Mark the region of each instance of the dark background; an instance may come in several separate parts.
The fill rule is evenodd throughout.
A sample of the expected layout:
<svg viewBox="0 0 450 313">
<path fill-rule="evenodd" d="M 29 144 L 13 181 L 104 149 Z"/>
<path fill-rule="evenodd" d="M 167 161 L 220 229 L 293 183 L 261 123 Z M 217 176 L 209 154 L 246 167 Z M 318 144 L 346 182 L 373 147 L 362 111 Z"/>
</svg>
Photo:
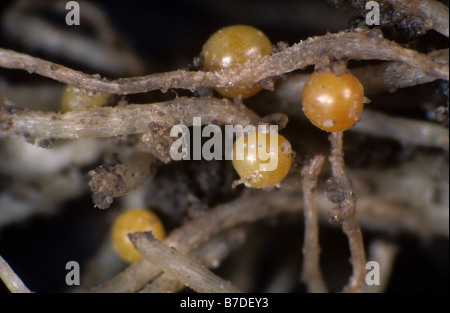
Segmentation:
<svg viewBox="0 0 450 313">
<path fill-rule="evenodd" d="M 315 35 L 322 35 L 327 32 L 335 32 L 351 27 L 358 16 L 353 10 L 341 11 L 329 5 L 324 1 L 166 1 L 105 1 L 94 1 L 104 9 L 114 25 L 142 57 L 148 61 L 149 71 L 158 72 L 173 70 L 187 66 L 199 55 L 202 45 L 215 30 L 231 24 L 250 24 L 264 31 L 273 43 L 284 41 L 291 44 Z M 77 260 L 82 268 L 96 250 L 106 235 L 111 221 L 108 210 L 104 211 L 93 208 L 89 193 L 85 197 L 63 204 L 57 214 L 50 216 L 40 216 L 0 229 L 0 252 L 32 290 L 39 292 L 66 292 L 64 264 L 70 260 Z M 381 236 L 387 240 L 397 243 L 400 248 L 387 292 L 449 292 L 449 238 L 436 238 L 427 240 L 412 234 L 394 234 L 390 235 L 364 231 L 364 238 L 367 243 Z M 263 256 L 261 262 L 255 269 L 254 292 L 262 292 L 273 268 L 279 265 L 279 257 L 297 260 L 299 269 L 301 264 L 301 243 L 303 231 L 298 229 L 298 225 L 303 225 L 301 216 L 294 220 L 281 217 L 274 222 L 259 222 L 259 229 L 254 231 L 255 235 L 265 236 L 268 254 Z M 347 253 L 348 249 L 346 239 L 339 228 L 323 222 L 320 237 L 323 250 L 321 256 L 325 277 L 332 291 L 339 291 L 351 271 Z M 1 35 L 0 46 L 24 52 L 79 69 L 83 65 L 67 62 L 60 57 L 24 51 L 22 46 Z M 404 97 L 418 102 L 431 90 L 437 88 L 435 83 L 399 91 L 390 97 Z M 24 81 L 43 80 L 37 75 L 29 75 L 25 72 L 0 69 L 0 75 L 12 81 Z M 226 273 L 227 266 L 240 256 L 238 251 L 230 256 L 219 271 Z M 422 118 L 426 115 L 422 108 L 414 107 L 406 114 Z M 435 40 L 438 36 L 433 33 L 419 39 L 423 42 Z M 0 14 L 11 1 L 2 1 Z M 291 291 L 305 291 L 304 286 L 300 284 Z M 56 25 L 60 22 L 58 16 L 49 16 Z M 6 293 L 6 289 L 0 282 L 0 290 Z M 0 177 L 0 182 L 8 179 Z"/>
</svg>

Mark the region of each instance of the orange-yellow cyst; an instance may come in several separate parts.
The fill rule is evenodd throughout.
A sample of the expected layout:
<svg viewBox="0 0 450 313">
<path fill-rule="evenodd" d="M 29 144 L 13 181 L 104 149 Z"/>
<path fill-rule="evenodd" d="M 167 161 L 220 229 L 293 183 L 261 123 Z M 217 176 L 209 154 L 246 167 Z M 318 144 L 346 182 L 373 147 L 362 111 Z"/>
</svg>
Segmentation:
<svg viewBox="0 0 450 313">
<path fill-rule="evenodd" d="M 219 30 L 211 36 L 203 46 L 202 54 L 204 59 L 203 63 L 203 67 L 207 69 L 212 68 L 216 70 L 230 68 L 271 54 L 272 50 L 272 45 L 269 39 L 259 30 L 253 27 L 244 25 L 236 25 L 223 28 Z M 262 86 L 255 84 L 225 87 L 216 89 L 223 97 L 233 98 L 237 97 L 246 98 L 251 96 L 262 90 Z"/>
<path fill-rule="evenodd" d="M 330 71 L 323 71 L 321 72 L 313 73 L 305 84 L 302 95 L 302 100 L 303 110 L 306 116 L 316 127 L 329 132 L 334 132 L 345 131 L 359 121 L 363 107 L 364 95 L 363 87 L 357 78 L 349 73 L 338 76 Z"/>
<path fill-rule="evenodd" d="M 291 145 L 287 139 L 277 133 L 269 133 L 251 132 L 246 136 L 242 136 L 236 140 L 233 150 L 233 155 L 232 164 L 246 186 L 256 188 L 269 188 L 281 182 L 288 173 L 292 163 L 292 150 Z"/>
<path fill-rule="evenodd" d="M 91 96 L 86 92 L 82 92 L 80 89 L 73 86 L 68 85 L 64 89 L 61 100 L 61 109 L 63 113 L 74 111 L 78 111 L 87 109 L 93 107 L 100 107 L 106 105 L 109 100 L 112 96 L 112 94 L 96 93 Z"/>
<path fill-rule="evenodd" d="M 118 216 L 112 228 L 112 240 L 113 246 L 118 255 L 125 261 L 131 264 L 142 257 L 134 247 L 128 237 L 129 232 L 130 233 L 145 231 L 151 231 L 154 237 L 160 240 L 165 239 L 165 231 L 161 221 L 154 213 L 144 209 L 136 209 L 132 210 L 126 211 Z"/>
</svg>

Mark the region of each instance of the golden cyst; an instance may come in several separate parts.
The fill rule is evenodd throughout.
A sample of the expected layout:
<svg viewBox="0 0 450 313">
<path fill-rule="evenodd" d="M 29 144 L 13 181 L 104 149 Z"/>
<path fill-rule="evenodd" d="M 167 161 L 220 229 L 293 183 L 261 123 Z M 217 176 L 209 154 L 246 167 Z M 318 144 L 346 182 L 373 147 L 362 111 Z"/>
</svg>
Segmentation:
<svg viewBox="0 0 450 313">
<path fill-rule="evenodd" d="M 318 72 L 311 75 L 304 87 L 302 95 L 302 99 L 303 111 L 312 124 L 323 130 L 330 132 L 334 132 L 345 131 L 359 121 L 363 107 L 364 93 L 362 85 L 356 77 L 349 73 L 338 76 L 331 72 Z"/>
<path fill-rule="evenodd" d="M 270 55 L 272 51 L 272 45 L 269 39 L 259 30 L 253 27 L 244 25 L 236 25 L 223 28 L 213 34 L 203 46 L 202 54 L 204 59 L 203 63 L 203 67 L 207 69 L 211 68 L 218 70 L 232 67 L 243 64 L 249 61 L 255 60 L 267 55 Z M 252 96 L 263 89 L 260 85 L 252 84 L 250 85 L 225 87 L 216 89 L 222 96 L 232 98 L 238 97 L 245 98 Z"/>
<path fill-rule="evenodd" d="M 61 100 L 61 109 L 63 113 L 74 111 L 78 111 L 83 110 L 94 107 L 100 107 L 106 105 L 109 100 L 112 96 L 111 94 L 96 93 L 90 96 L 85 92 L 83 92 L 78 88 L 69 85 L 64 88 Z"/>
<path fill-rule="evenodd" d="M 142 257 L 134 247 L 128 237 L 129 233 L 144 231 L 151 231 L 154 237 L 160 240 L 165 239 L 165 231 L 161 221 L 153 212 L 143 209 L 133 209 L 125 212 L 118 216 L 112 228 L 112 241 L 114 249 L 125 262 L 133 263 Z"/>
<path fill-rule="evenodd" d="M 292 149 L 288 140 L 282 136 L 276 133 L 265 134 L 267 133 L 252 132 L 246 136 L 242 136 L 236 140 L 233 150 L 233 155 L 232 164 L 246 186 L 256 188 L 269 188 L 281 182 L 288 173 L 292 163 Z"/>
</svg>

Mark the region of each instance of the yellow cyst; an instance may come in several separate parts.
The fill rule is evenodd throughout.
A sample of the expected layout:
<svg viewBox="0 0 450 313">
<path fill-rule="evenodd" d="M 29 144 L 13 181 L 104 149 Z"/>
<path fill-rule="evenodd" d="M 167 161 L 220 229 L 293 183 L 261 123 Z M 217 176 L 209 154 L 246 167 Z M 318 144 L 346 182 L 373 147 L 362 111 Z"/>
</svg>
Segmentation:
<svg viewBox="0 0 450 313">
<path fill-rule="evenodd" d="M 272 51 L 272 45 L 269 39 L 259 30 L 253 27 L 244 25 L 236 25 L 223 28 L 213 34 L 203 46 L 202 54 L 204 59 L 203 63 L 203 67 L 207 69 L 212 68 L 218 70 L 232 67 L 243 64 L 249 61 L 255 60 L 267 55 L 270 55 Z M 238 97 L 245 98 L 249 97 L 259 92 L 263 88 L 259 85 L 250 85 L 215 88 L 222 96 L 232 98 Z"/>
<path fill-rule="evenodd" d="M 256 132 L 251 132 L 246 136 L 242 136 L 236 140 L 233 150 L 233 155 L 232 164 L 246 186 L 256 188 L 269 188 L 281 182 L 288 173 L 292 163 L 292 150 L 291 145 L 287 139 L 276 133 L 269 134 Z"/>
<path fill-rule="evenodd" d="M 142 257 L 134 247 L 128 237 L 129 232 L 130 233 L 145 231 L 151 231 L 154 237 L 160 240 L 164 240 L 165 236 L 165 231 L 161 221 L 153 212 L 143 209 L 133 209 L 125 212 L 118 216 L 112 228 L 112 242 L 115 250 L 122 259 L 127 262 L 133 263 Z"/>
<path fill-rule="evenodd" d="M 63 113 L 74 111 L 78 111 L 83 110 L 94 107 L 100 107 L 106 105 L 106 104 L 112 96 L 111 94 L 96 93 L 91 96 L 88 95 L 87 92 L 82 92 L 79 88 L 72 86 L 68 85 L 64 89 L 61 100 L 61 109 Z"/>
<path fill-rule="evenodd" d="M 305 84 L 302 95 L 302 100 L 303 110 L 306 116 L 316 127 L 329 132 L 345 131 L 359 121 L 363 107 L 364 93 L 362 85 L 356 77 L 349 73 L 338 76 L 331 72 L 323 72 L 313 73 Z"/>
</svg>

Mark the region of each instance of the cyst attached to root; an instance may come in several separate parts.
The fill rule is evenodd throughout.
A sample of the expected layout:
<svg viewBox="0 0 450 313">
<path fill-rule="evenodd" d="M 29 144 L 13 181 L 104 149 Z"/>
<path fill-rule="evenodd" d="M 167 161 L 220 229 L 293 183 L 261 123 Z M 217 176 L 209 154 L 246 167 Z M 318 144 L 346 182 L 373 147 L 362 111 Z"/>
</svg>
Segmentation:
<svg viewBox="0 0 450 313">
<path fill-rule="evenodd" d="M 143 209 L 133 209 L 125 212 L 118 216 L 112 228 L 112 240 L 113 246 L 118 255 L 125 261 L 129 263 L 133 263 L 142 257 L 128 238 L 128 234 L 136 232 L 147 231 L 151 231 L 154 237 L 160 240 L 165 239 L 165 231 L 161 221 L 153 212 Z"/>
<path fill-rule="evenodd" d="M 241 178 L 241 181 L 248 187 L 265 189 L 270 188 L 280 183 L 288 173 L 292 163 L 292 150 L 291 145 L 287 139 L 277 133 L 271 133 L 251 132 L 246 136 L 242 136 L 236 140 L 233 150 L 233 158 L 232 162 L 235 169 Z"/>
<path fill-rule="evenodd" d="M 303 90 L 302 99 L 303 110 L 307 118 L 317 127 L 325 131 L 332 132 L 344 131 L 348 129 L 358 122 L 363 108 L 364 96 L 364 91 L 362 86 L 358 79 L 350 73 L 346 73 L 339 76 L 330 71 L 320 71 L 312 74 L 306 83 Z"/>
<path fill-rule="evenodd" d="M 255 60 L 267 55 L 270 55 L 272 51 L 272 45 L 269 39 L 259 30 L 253 27 L 244 25 L 236 25 L 223 28 L 214 33 L 203 46 L 202 54 L 204 59 L 203 66 L 206 69 L 213 68 L 217 70 L 229 68 L 246 63 L 246 62 Z M 245 85 L 215 88 L 222 96 L 230 98 L 237 98 L 235 97 L 247 98 L 254 95 L 263 89 L 262 85 L 252 84 L 250 85 Z"/>
<path fill-rule="evenodd" d="M 69 85 L 65 87 L 61 100 L 61 109 L 63 113 L 74 111 L 79 111 L 87 109 L 94 107 L 99 107 L 104 106 L 108 103 L 112 96 L 111 94 L 105 94 L 100 92 L 93 94 L 83 91 L 76 87 Z"/>
</svg>

